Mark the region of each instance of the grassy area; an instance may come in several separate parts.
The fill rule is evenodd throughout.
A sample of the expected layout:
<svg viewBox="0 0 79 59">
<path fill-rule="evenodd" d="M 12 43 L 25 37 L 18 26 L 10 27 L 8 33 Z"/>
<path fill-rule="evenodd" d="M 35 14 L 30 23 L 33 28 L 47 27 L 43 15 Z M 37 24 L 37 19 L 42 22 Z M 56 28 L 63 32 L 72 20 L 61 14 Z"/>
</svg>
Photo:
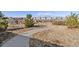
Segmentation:
<svg viewBox="0 0 79 59">
<path fill-rule="evenodd" d="M 48 42 L 52 44 L 55 44 L 61 46 L 69 46 L 67 47 L 72 46 L 79 46 L 79 29 L 76 28 L 75 30 L 74 28 L 72 29 L 67 28 L 67 26 L 56 25 L 52 25 L 52 29 L 40 32 L 33 34 L 33 38 L 38 39 L 36 40 L 40 40 L 44 42 Z M 41 43 L 40 42 L 40 44 L 41 44 Z"/>
</svg>

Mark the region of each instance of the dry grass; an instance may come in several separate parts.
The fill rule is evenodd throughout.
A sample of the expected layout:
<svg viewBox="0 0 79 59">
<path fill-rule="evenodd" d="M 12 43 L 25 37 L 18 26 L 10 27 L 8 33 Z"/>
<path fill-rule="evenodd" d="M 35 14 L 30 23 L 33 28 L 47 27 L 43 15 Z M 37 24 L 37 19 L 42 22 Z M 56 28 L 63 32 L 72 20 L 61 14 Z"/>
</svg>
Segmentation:
<svg viewBox="0 0 79 59">
<path fill-rule="evenodd" d="M 65 25 L 65 21 L 52 21 L 52 24 L 55 25 Z"/>
<path fill-rule="evenodd" d="M 9 24 L 7 31 L 10 32 L 17 34 L 25 32 L 29 30 L 30 29 L 25 28 L 24 25 L 25 24 Z"/>
<path fill-rule="evenodd" d="M 52 25 L 52 29 L 40 32 L 33 34 L 33 37 L 39 40 L 41 40 L 45 42 L 50 42 L 51 44 L 55 44 L 63 46 L 68 46 L 66 47 L 71 46 L 79 46 L 79 29 L 74 29 L 76 28 L 70 29 L 65 26 L 56 25 Z"/>
</svg>

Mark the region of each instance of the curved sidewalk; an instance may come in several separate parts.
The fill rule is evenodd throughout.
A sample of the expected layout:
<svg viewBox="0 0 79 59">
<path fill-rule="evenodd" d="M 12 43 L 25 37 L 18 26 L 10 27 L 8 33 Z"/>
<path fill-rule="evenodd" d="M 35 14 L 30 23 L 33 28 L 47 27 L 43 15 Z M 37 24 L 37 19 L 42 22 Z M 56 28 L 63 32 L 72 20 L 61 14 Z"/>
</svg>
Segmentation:
<svg viewBox="0 0 79 59">
<path fill-rule="evenodd" d="M 32 34 L 38 32 L 48 29 L 49 28 L 32 28 L 31 30 L 26 32 L 22 33 L 21 34 L 16 36 L 3 44 L 2 47 L 29 47 L 29 41 L 31 37 Z"/>
</svg>

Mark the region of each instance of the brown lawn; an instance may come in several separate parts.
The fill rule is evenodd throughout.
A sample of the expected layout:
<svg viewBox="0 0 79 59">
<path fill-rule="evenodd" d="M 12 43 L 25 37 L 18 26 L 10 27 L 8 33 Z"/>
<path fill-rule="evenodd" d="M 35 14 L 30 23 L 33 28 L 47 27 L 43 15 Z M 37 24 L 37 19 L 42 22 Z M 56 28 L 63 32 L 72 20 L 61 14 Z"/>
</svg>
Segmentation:
<svg viewBox="0 0 79 59">
<path fill-rule="evenodd" d="M 53 25 L 49 27 L 52 27 L 50 28 L 52 29 L 40 32 L 33 34 L 33 38 L 35 38 L 39 40 L 41 40 L 45 42 L 50 42 L 52 44 L 57 44 L 57 45 L 69 47 L 70 46 L 79 46 L 79 29 L 76 28 L 70 29 L 65 26 L 59 25 Z"/>
</svg>

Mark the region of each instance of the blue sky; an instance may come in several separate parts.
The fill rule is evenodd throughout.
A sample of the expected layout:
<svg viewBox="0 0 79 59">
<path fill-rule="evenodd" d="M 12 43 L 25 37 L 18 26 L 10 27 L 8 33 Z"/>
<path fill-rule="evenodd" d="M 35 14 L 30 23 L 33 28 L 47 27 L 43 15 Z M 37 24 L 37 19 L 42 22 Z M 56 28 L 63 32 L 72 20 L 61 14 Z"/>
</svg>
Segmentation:
<svg viewBox="0 0 79 59">
<path fill-rule="evenodd" d="M 41 16 L 66 16 L 70 14 L 70 12 L 73 12 L 71 11 L 3 11 L 3 13 L 5 16 L 12 17 L 24 17 L 28 14 L 32 14 L 32 16 L 38 16 L 36 17 Z M 72 11 L 75 12 L 78 14 L 79 14 L 79 11 Z"/>
</svg>

